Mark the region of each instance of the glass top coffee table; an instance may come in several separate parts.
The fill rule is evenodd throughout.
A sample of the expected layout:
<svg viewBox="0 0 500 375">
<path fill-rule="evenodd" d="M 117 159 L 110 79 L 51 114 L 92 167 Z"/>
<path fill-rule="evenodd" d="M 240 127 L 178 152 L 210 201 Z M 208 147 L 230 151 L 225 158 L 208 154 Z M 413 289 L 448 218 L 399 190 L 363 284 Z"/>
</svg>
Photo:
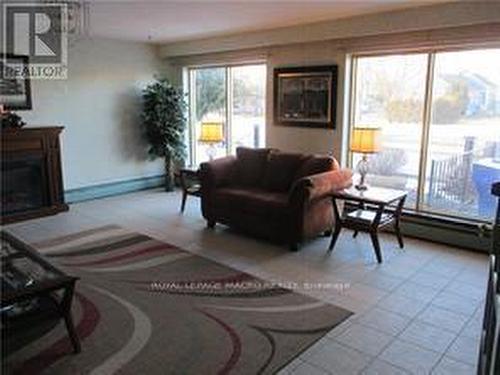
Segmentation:
<svg viewBox="0 0 500 375">
<path fill-rule="evenodd" d="M 354 187 L 335 192 L 331 195 L 333 205 L 335 220 L 335 225 L 329 249 L 330 252 L 334 247 L 342 228 L 346 228 L 354 230 L 354 238 L 360 231 L 369 233 L 371 238 L 378 264 L 382 262 L 382 257 L 378 235 L 379 230 L 392 224 L 399 243 L 400 248 L 404 247 L 403 239 L 400 229 L 400 220 L 401 214 L 407 194 L 407 192 L 399 190 L 375 187 L 370 187 L 366 190 L 359 191 Z M 341 215 L 337 205 L 337 200 L 342 200 L 349 203 L 356 208 L 349 210 L 345 209 Z M 395 206 L 390 211 L 389 206 Z"/>
<path fill-rule="evenodd" d="M 75 284 L 78 278 L 69 276 L 51 264 L 30 246 L 6 232 L 1 231 L 1 251 L 0 255 L 2 271 L 1 276 L 1 286 L 2 290 L 1 303 L 2 336 L 6 332 L 7 340 L 11 334 L 15 334 L 17 329 L 25 329 L 36 322 L 46 319 L 63 319 L 65 323 L 73 348 L 76 353 L 80 351 L 80 343 L 74 327 L 71 315 L 71 306 Z"/>
</svg>

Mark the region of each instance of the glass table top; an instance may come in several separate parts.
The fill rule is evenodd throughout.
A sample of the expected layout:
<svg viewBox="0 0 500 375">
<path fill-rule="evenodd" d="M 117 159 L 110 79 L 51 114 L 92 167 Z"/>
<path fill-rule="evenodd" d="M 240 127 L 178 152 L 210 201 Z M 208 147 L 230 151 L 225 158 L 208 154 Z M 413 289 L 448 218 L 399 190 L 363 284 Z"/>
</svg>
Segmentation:
<svg viewBox="0 0 500 375">
<path fill-rule="evenodd" d="M 2 271 L 1 276 L 2 293 L 11 293 L 24 290 L 41 284 L 47 281 L 55 280 L 65 275 L 49 264 L 39 256 L 28 249 L 14 243 L 2 234 L 1 241 L 1 248 L 0 255 Z"/>
<path fill-rule="evenodd" d="M 386 204 L 391 203 L 407 195 L 407 192 L 401 190 L 391 189 L 371 186 L 366 190 L 359 190 L 354 187 L 352 187 L 333 193 L 334 197 L 344 199 L 350 199 L 358 201 L 363 201 L 377 203 L 384 203 Z"/>
</svg>

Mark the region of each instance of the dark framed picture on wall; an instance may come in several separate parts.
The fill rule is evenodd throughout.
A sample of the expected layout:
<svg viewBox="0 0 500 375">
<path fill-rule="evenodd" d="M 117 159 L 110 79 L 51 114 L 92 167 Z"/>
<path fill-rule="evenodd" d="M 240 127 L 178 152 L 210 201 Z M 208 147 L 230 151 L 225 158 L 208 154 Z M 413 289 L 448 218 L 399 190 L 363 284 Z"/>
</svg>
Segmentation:
<svg viewBox="0 0 500 375">
<path fill-rule="evenodd" d="M 28 56 L 2 54 L 0 57 L 0 102 L 4 107 L 5 110 L 28 110 L 32 109 L 31 92 L 30 79 L 22 72 L 27 72 L 29 68 L 29 60 Z"/>
<path fill-rule="evenodd" d="M 318 128 L 335 128 L 336 116 L 337 81 L 337 65 L 331 65 L 329 66 L 294 67 L 280 68 L 275 68 L 274 73 L 274 120 L 276 125 Z"/>
</svg>

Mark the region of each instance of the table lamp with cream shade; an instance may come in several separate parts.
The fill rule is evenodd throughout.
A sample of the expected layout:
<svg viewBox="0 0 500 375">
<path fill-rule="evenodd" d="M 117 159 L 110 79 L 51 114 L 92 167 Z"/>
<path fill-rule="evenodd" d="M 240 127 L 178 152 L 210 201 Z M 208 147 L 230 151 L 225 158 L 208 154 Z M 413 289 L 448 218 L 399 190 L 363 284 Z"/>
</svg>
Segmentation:
<svg viewBox="0 0 500 375">
<path fill-rule="evenodd" d="M 212 122 L 201 122 L 201 131 L 200 136 L 198 140 L 201 143 L 210 145 L 207 149 L 207 155 L 210 161 L 215 157 L 217 150 L 216 145 L 221 143 L 224 139 L 223 132 L 223 122 L 210 121 Z"/>
<path fill-rule="evenodd" d="M 369 189 L 365 183 L 366 174 L 367 174 L 369 170 L 368 155 L 380 151 L 380 136 L 381 132 L 380 128 L 368 127 L 357 127 L 353 129 L 351 140 L 350 149 L 351 152 L 362 153 L 363 155 L 356 168 L 360 175 L 361 176 L 359 184 L 355 185 L 356 189 L 361 190 Z"/>
</svg>

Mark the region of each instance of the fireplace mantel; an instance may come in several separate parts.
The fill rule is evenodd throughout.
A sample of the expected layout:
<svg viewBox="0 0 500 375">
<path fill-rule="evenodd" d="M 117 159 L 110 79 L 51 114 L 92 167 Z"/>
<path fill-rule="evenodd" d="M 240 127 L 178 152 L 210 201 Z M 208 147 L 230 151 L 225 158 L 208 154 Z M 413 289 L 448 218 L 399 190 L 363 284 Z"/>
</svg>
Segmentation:
<svg viewBox="0 0 500 375">
<path fill-rule="evenodd" d="M 64 127 L 34 127 L 32 128 L 10 129 L 2 129 L 1 145 L 2 149 L 1 171 L 2 183 L 2 200 L 1 223 L 3 224 L 45 216 L 68 210 L 68 206 L 64 203 L 64 193 L 61 166 L 59 135 Z"/>
</svg>

